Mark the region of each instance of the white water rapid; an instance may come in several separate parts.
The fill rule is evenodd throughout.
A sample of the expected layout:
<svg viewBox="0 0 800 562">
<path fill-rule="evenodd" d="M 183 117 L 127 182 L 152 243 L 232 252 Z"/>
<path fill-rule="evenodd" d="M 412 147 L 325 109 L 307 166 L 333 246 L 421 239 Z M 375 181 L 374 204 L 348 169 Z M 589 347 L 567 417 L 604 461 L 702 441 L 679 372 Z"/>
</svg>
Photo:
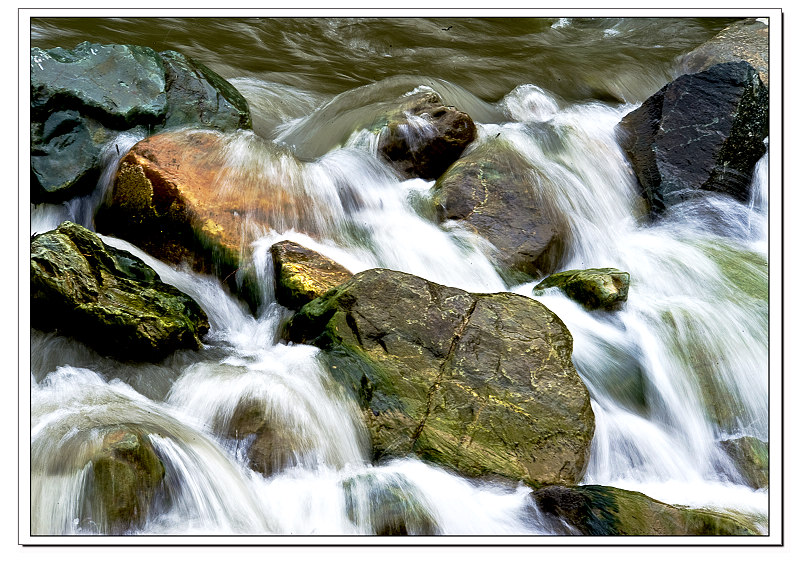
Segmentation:
<svg viewBox="0 0 800 562">
<path fill-rule="evenodd" d="M 640 491 L 667 503 L 736 511 L 766 521 L 768 490 L 751 490 L 720 447 L 723 440 L 748 435 L 768 441 L 767 217 L 766 158 L 759 164 L 750 205 L 713 197 L 683 204 L 654 225 L 643 219 L 635 179 L 615 139 L 614 125 L 636 106 L 565 102 L 532 85 L 520 85 L 492 106 L 451 84 L 433 80 L 420 84 L 392 81 L 346 92 L 314 111 L 320 101 L 301 91 L 250 78 L 233 83 L 248 97 L 257 129 L 278 127 L 277 142 L 249 132 L 228 136 L 228 171 L 311 196 L 316 205 L 310 214 L 294 217 L 256 239 L 253 255 L 266 304 L 255 318 L 217 280 L 165 264 L 121 240 L 103 236 L 107 244 L 131 251 L 157 270 L 162 279 L 194 297 L 210 317 L 211 328 L 204 350 L 178 353 L 158 365 L 130 365 L 103 358 L 71 339 L 34 331 L 31 337 L 31 527 L 33 535 L 88 534 L 105 532 L 87 499 L 92 486 L 87 464 L 109 428 L 125 427 L 148 435 L 167 470 L 165 489 L 135 533 L 210 535 L 342 535 L 379 533 L 398 520 L 410 534 L 519 535 L 558 533 L 538 512 L 523 485 L 513 488 L 463 478 L 411 458 L 373 466 L 368 459 L 368 438 L 354 401 L 335 383 L 312 347 L 282 343 L 277 330 L 289 312 L 274 302 L 270 245 L 288 238 L 322 253 L 355 272 L 378 266 L 412 273 L 435 282 L 475 292 L 513 291 L 540 300 L 563 320 L 574 337 L 573 362 L 590 391 L 597 425 L 584 482 Z M 430 198 L 431 181 L 399 181 L 376 156 L 376 135 L 363 128 L 342 138 L 341 131 L 369 121 L 378 100 L 392 99 L 401 84 L 405 91 L 428 87 L 473 116 L 480 130 L 476 146 L 501 134 L 536 171 L 530 178 L 546 204 L 566 219 L 570 232 L 563 269 L 614 267 L 631 273 L 628 303 L 618 312 L 588 312 L 556 291 L 533 295 L 534 282 L 509 287 L 495 270 L 492 245 L 455 224 L 437 225 Z M 116 150 L 109 150 L 107 169 L 95 195 L 60 205 L 42 205 L 31 208 L 31 233 L 48 231 L 67 218 L 93 229 L 92 216 L 116 167 Z M 244 451 L 252 444 L 228 430 L 240 404 L 259 410 L 277 431 L 265 461 L 275 469 L 268 478 L 253 470 Z M 121 136 L 115 143 L 122 154 L 139 139 Z M 309 223 L 320 235 L 303 233 Z"/>
</svg>

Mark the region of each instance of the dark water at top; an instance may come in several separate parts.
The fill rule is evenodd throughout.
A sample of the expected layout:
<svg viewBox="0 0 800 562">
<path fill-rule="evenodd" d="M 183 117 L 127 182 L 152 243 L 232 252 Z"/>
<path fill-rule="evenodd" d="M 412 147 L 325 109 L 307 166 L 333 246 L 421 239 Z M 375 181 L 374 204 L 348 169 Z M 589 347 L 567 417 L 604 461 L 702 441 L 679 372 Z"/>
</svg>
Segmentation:
<svg viewBox="0 0 800 562">
<path fill-rule="evenodd" d="M 31 46 L 70 48 L 83 41 L 145 45 L 159 51 L 175 49 L 206 64 L 227 79 L 245 77 L 280 83 L 327 97 L 395 75 L 417 75 L 446 79 L 488 102 L 495 102 L 519 84 L 533 83 L 568 101 L 593 99 L 639 103 L 674 76 L 674 59 L 705 41 L 731 22 L 729 18 L 215 18 L 37 18 L 32 20 Z"/>
</svg>

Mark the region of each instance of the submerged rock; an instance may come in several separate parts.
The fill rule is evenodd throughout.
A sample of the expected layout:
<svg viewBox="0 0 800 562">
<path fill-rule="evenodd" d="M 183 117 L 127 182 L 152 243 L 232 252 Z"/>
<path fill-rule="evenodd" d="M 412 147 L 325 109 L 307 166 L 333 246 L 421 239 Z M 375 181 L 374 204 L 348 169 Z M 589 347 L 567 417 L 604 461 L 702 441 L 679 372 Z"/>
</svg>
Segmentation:
<svg viewBox="0 0 800 562">
<path fill-rule="evenodd" d="M 676 536 L 697 535 L 755 535 L 760 533 L 752 526 L 729 515 L 724 515 L 705 510 L 677 507 L 657 501 L 641 493 L 605 486 L 588 485 L 577 487 L 550 486 L 531 492 L 532 497 L 542 512 L 558 518 L 566 525 L 564 531 L 576 531 L 580 534 L 598 536 L 615 535 Z"/>
<path fill-rule="evenodd" d="M 629 273 L 613 268 L 597 268 L 582 270 L 570 270 L 557 273 L 549 276 L 534 287 L 534 291 L 542 291 L 549 288 L 557 287 L 573 300 L 581 304 L 588 309 L 601 309 L 612 310 L 620 307 L 623 302 L 627 300 L 630 278 Z"/>
<path fill-rule="evenodd" d="M 766 152 L 764 140 L 768 132 L 768 102 L 767 89 L 752 66 L 745 62 L 730 62 L 716 65 L 700 73 L 680 76 L 644 102 L 641 107 L 626 115 L 619 124 L 621 144 L 630 160 L 654 215 L 661 213 L 670 206 L 708 191 L 723 193 L 743 202 L 748 201 L 753 171 L 756 163 Z"/>
<path fill-rule="evenodd" d="M 768 444 L 752 436 L 745 436 L 739 438 L 722 441 L 721 446 L 734 462 L 748 485 L 755 489 L 769 487 L 769 448 Z"/>
<path fill-rule="evenodd" d="M 250 243 L 284 216 L 296 214 L 298 208 L 309 208 L 311 201 L 306 195 L 291 196 L 280 186 L 274 186 L 264 179 L 228 172 L 225 136 L 214 131 L 198 130 L 168 131 L 151 137 L 136 144 L 120 163 L 109 198 L 98 211 L 95 221 L 98 231 L 122 238 L 140 247 L 158 259 L 175 264 L 186 262 L 196 271 L 216 275 L 255 310 L 260 303 L 260 293 L 255 275 L 251 268 L 241 266 L 248 261 Z"/>
<path fill-rule="evenodd" d="M 130 253 L 107 246 L 92 232 L 71 222 L 65 222 L 54 231 L 34 236 L 31 241 L 31 326 L 38 329 L 58 331 L 81 340 L 101 353 L 127 360 L 148 361 L 159 360 L 178 349 L 200 347 L 200 338 L 210 329 L 206 315 L 195 301 L 177 289 L 162 282 L 154 270 Z"/>
<path fill-rule="evenodd" d="M 460 159 L 439 178 L 433 188 L 434 201 L 439 211 L 439 220 L 455 220 L 471 229 L 491 243 L 498 251 L 498 260 L 502 268 L 516 270 L 532 276 L 539 276 L 551 272 L 561 259 L 563 252 L 564 227 L 555 212 L 551 211 L 538 191 L 540 177 L 511 146 L 504 142 L 494 141 L 482 145 Z"/>
<path fill-rule="evenodd" d="M 426 93 L 412 97 L 402 105 L 394 115 L 390 116 L 380 135 L 378 142 L 378 153 L 384 157 L 396 171 L 406 178 L 417 177 L 429 180 L 437 179 L 460 155 L 463 151 L 477 136 L 477 128 L 469 115 L 450 106 L 444 106 L 436 93 Z"/>
<path fill-rule="evenodd" d="M 215 430 L 226 437 L 240 441 L 245 444 L 247 458 L 251 469 L 267 477 L 284 468 L 293 464 L 297 457 L 309 448 L 294 438 L 296 433 L 283 426 L 278 418 L 268 415 L 266 406 L 258 400 L 245 399 L 235 409 L 230 419 L 225 423 L 218 422 Z"/>
<path fill-rule="evenodd" d="M 681 63 L 686 72 L 700 72 L 707 69 L 716 64 L 728 62 L 746 61 L 757 70 L 761 79 L 765 86 L 769 86 L 769 26 L 754 18 L 747 18 L 736 22 L 728 26 L 713 37 L 683 57 Z"/>
<path fill-rule="evenodd" d="M 383 536 L 431 535 L 437 534 L 437 526 L 433 516 L 420 498 L 420 494 L 416 487 L 401 474 L 380 474 L 368 473 L 347 478 L 342 484 L 345 495 L 347 517 L 359 528 L 369 528 L 372 535 Z"/>
<path fill-rule="evenodd" d="M 165 476 L 164 465 L 154 451 L 149 439 L 138 432 L 122 427 L 110 430 L 104 437 L 102 447 L 92 460 L 92 469 L 94 492 L 92 497 L 93 517 L 105 534 L 121 534 L 140 525 L 145 521 L 154 498 Z"/>
<path fill-rule="evenodd" d="M 289 308 L 298 310 L 304 305 L 352 277 L 352 273 L 337 263 L 321 254 L 290 241 L 282 241 L 271 246 L 270 250 L 273 260 L 275 275 L 275 289 L 277 302 Z"/>
<path fill-rule="evenodd" d="M 160 54 L 147 47 L 131 45 L 102 45 L 85 42 L 72 49 L 31 49 L 31 199 L 33 203 L 62 201 L 93 190 L 100 174 L 101 151 L 122 131 L 134 131 L 143 136 L 163 129 L 191 124 L 227 130 L 252 127 L 247 102 L 230 84 L 208 68 L 176 52 L 168 51 Z"/>
<path fill-rule="evenodd" d="M 595 423 L 588 392 L 571 363 L 572 339 L 564 324 L 548 309 L 533 299 L 510 293 L 475 294 L 439 285 L 409 274 L 377 269 L 356 274 L 353 278 L 303 307 L 291 320 L 286 333 L 291 340 L 321 346 L 333 376 L 353 393 L 360 404 L 372 438 L 374 458 L 414 454 L 471 476 L 497 475 L 535 485 L 578 482 L 585 470 Z"/>
</svg>

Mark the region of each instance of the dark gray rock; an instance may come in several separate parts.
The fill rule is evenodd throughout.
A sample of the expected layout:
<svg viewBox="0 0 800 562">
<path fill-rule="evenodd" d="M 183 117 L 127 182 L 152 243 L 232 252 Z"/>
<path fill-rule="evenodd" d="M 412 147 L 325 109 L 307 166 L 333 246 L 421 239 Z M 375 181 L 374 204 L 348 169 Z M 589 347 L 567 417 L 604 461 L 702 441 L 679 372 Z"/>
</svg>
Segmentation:
<svg viewBox="0 0 800 562">
<path fill-rule="evenodd" d="M 753 68 L 747 62 L 730 62 L 716 65 L 703 72 L 681 76 L 645 101 L 641 107 L 625 116 L 619 126 L 621 144 L 630 160 L 648 201 L 653 215 L 657 215 L 670 206 L 708 191 L 722 193 L 744 202 L 748 200 L 754 166 L 766 151 L 764 140 L 768 132 L 768 103 L 767 90 Z"/>
</svg>

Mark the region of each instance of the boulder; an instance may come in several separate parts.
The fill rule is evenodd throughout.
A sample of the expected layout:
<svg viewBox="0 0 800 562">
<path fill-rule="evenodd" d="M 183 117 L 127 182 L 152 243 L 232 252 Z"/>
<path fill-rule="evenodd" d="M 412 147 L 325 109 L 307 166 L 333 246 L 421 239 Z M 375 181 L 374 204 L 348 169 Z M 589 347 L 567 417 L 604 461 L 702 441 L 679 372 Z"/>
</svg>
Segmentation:
<svg viewBox="0 0 800 562">
<path fill-rule="evenodd" d="M 735 463 L 747 485 L 755 489 L 765 488 L 769 486 L 769 448 L 768 444 L 752 436 L 744 436 L 739 438 L 722 441 L 720 445 Z"/>
<path fill-rule="evenodd" d="M 545 289 L 556 287 L 562 291 L 571 299 L 581 304 L 588 309 L 602 309 L 611 310 L 618 309 L 627 299 L 630 280 L 630 274 L 614 268 L 595 268 L 593 269 L 563 271 L 549 276 L 534 287 L 535 294 L 540 294 Z"/>
<path fill-rule="evenodd" d="M 470 476 L 500 476 L 537 486 L 549 483 L 576 483 L 585 471 L 595 422 L 587 390 L 571 363 L 572 338 L 562 321 L 539 302 L 511 293 L 473 294 L 400 272 L 375 268 L 355 275 L 351 279 L 308 304 L 290 320 L 286 330 L 289 340 L 321 346 L 333 377 L 349 389 L 360 404 L 372 439 L 374 459 L 415 455 Z"/>
<path fill-rule="evenodd" d="M 31 324 L 33 328 L 58 331 L 81 340 L 101 353 L 126 360 L 158 361 L 179 348 L 199 348 L 201 337 L 210 329 L 206 315 L 196 302 L 176 288 L 161 282 L 155 271 L 129 252 L 118 250 L 104 244 L 96 234 L 76 224 L 64 222 L 56 230 L 34 236 L 31 241 Z"/>
<path fill-rule="evenodd" d="M 257 237 L 303 209 L 313 208 L 313 201 L 306 194 L 296 194 L 263 178 L 227 172 L 226 136 L 216 131 L 183 129 L 157 134 L 137 143 L 121 161 L 108 199 L 98 210 L 95 221 L 98 231 L 127 240 L 159 259 L 174 264 L 185 262 L 197 271 L 216 275 L 255 310 L 261 302 L 257 280 L 251 268 L 241 266 L 248 260 L 250 243 Z"/>
<path fill-rule="evenodd" d="M 767 90 L 754 68 L 745 62 L 730 62 L 716 65 L 700 73 L 681 76 L 650 97 L 637 109 L 625 116 L 619 124 L 620 142 L 628 156 L 654 217 L 672 205 L 710 191 L 725 194 L 743 202 L 748 202 L 753 171 L 756 163 L 766 152 L 764 140 L 768 132 L 768 101 Z"/>
<path fill-rule="evenodd" d="M 477 128 L 469 115 L 450 106 L 444 106 L 437 94 L 430 92 L 410 97 L 394 114 L 387 117 L 387 121 L 380 134 L 378 142 L 378 151 L 401 176 L 407 178 L 417 177 L 428 180 L 436 179 L 460 156 L 463 151 L 477 136 Z"/>
<path fill-rule="evenodd" d="M 717 64 L 728 62 L 746 61 L 755 68 L 765 86 L 769 86 L 769 26 L 754 18 L 747 18 L 731 24 L 716 35 L 683 57 L 680 63 L 685 72 L 695 73 L 703 71 Z"/>
<path fill-rule="evenodd" d="M 278 303 L 292 309 L 299 310 L 302 306 L 319 297 L 329 290 L 349 279 L 353 274 L 342 266 L 317 252 L 290 241 L 282 241 L 271 246 L 270 250 L 273 261 L 275 276 L 275 292 Z"/>
<path fill-rule="evenodd" d="M 102 151 L 123 131 L 132 131 L 142 136 L 167 128 L 192 125 L 228 130 L 252 127 L 247 102 L 230 84 L 206 67 L 174 51 L 159 54 L 147 47 L 128 45 L 101 45 L 85 42 L 72 49 L 31 49 L 31 199 L 33 203 L 62 201 L 94 190 L 100 172 Z"/>
<path fill-rule="evenodd" d="M 439 178 L 433 188 L 434 202 L 438 209 L 440 220 L 454 220 L 472 230 L 490 242 L 498 251 L 497 258 L 501 268 L 515 270 L 531 276 L 539 276 L 553 271 L 562 257 L 566 228 L 556 213 L 548 208 L 538 190 L 541 181 L 546 181 L 505 141 L 492 141 L 482 145 L 460 159 Z"/>
<path fill-rule="evenodd" d="M 676 536 L 697 535 L 755 535 L 759 533 L 752 525 L 731 515 L 725 515 L 701 509 L 691 509 L 665 504 L 640 493 L 607 486 L 587 485 L 577 487 L 549 486 L 532 492 L 531 497 L 541 511 L 560 520 L 561 524 L 566 524 L 564 531 L 597 536 L 617 535 Z"/>
<path fill-rule="evenodd" d="M 111 428 L 104 436 L 102 446 L 92 459 L 93 494 L 91 494 L 92 518 L 103 534 L 122 534 L 135 528 L 144 522 L 165 475 L 164 465 L 156 454 L 148 437 L 138 431 L 122 427 Z"/>
</svg>

